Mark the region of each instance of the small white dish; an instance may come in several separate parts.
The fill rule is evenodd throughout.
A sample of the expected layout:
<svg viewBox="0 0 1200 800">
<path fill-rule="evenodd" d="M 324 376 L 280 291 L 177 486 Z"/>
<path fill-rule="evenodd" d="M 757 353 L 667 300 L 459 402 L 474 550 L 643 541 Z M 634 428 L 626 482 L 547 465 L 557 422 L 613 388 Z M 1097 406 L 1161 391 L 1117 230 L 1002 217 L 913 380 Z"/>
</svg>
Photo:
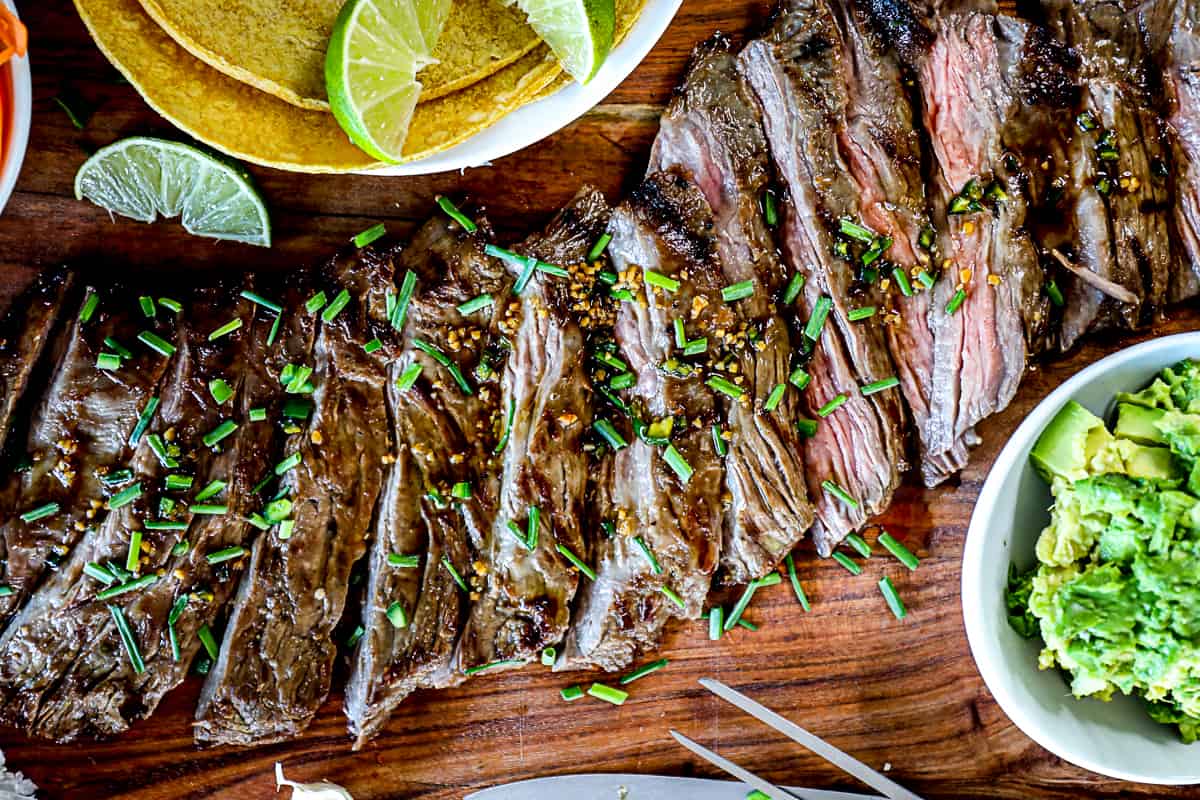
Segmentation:
<svg viewBox="0 0 1200 800">
<path fill-rule="evenodd" d="M 0 129 L 0 139 L 5 143 L 3 161 L 0 165 L 0 212 L 2 212 L 14 188 L 27 146 L 32 116 L 32 93 L 29 63 L 27 56 L 11 58 L 8 63 L 0 67 L 0 79 L 12 100 L 11 114 L 4 120 L 7 130 Z M 16 15 L 16 8 L 12 0 L 2 0 L 9 9 Z"/>
<path fill-rule="evenodd" d="M 409 163 L 372 169 L 361 174 L 401 176 L 430 174 L 483 166 L 535 143 L 556 132 L 580 117 L 608 96 L 645 58 L 665 31 L 681 6 L 683 0 L 647 0 L 644 8 L 626 37 L 609 55 L 596 74 L 586 85 L 572 83 L 550 96 L 518 109 L 469 139 L 443 152 Z"/>
<path fill-rule="evenodd" d="M 997 459 L 983 487 L 971 518 L 962 565 L 962 609 L 971 650 L 982 677 L 1001 708 L 1025 734 L 1054 754 L 1087 770 L 1124 780 L 1163 785 L 1200 784 L 1200 744 L 1182 745 L 1172 727 L 1151 721 L 1140 700 L 1118 695 L 1112 702 L 1074 698 L 1057 670 L 1038 670 L 1039 639 L 1023 640 L 1007 623 L 1004 598 L 1008 565 L 1014 561 L 1021 570 L 1035 565 L 1035 541 L 1049 520 L 1050 491 L 1029 464 L 1029 453 L 1041 432 L 1064 404 L 1071 398 L 1107 420 L 1117 392 L 1138 390 L 1147 385 L 1161 369 L 1189 357 L 1200 358 L 1200 331 L 1151 340 L 1118 352 L 1078 372 L 1043 400 L 1015 431 Z"/>
</svg>

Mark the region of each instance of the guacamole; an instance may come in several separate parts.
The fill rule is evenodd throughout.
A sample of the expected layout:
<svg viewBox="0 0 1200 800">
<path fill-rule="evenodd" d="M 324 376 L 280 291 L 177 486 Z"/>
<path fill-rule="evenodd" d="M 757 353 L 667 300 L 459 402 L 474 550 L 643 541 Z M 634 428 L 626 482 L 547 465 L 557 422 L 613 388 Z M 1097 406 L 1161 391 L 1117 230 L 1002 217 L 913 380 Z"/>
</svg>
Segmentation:
<svg viewBox="0 0 1200 800">
<path fill-rule="evenodd" d="M 1040 635 L 1045 645 L 1040 657 L 1041 668 L 1060 668 L 1068 674 L 1073 695 L 1108 700 L 1116 691 L 1142 697 L 1153 720 L 1176 726 L 1184 742 L 1194 742 L 1200 734 L 1200 360 L 1187 360 L 1163 371 L 1147 389 L 1117 396 L 1116 422 L 1111 432 L 1101 419 L 1072 401 L 1044 431 L 1030 455 L 1034 467 L 1050 484 L 1054 500 L 1050 523 L 1037 540 L 1037 568 L 1026 574 L 1011 570 L 1006 601 L 1010 625 L 1024 636 Z"/>
</svg>

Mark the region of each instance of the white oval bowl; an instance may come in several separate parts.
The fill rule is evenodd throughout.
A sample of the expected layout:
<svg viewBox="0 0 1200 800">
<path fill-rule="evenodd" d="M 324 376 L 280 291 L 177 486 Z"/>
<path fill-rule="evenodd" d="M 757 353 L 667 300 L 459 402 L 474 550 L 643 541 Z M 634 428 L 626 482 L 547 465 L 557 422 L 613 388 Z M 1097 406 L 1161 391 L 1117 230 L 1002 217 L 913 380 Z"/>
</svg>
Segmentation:
<svg viewBox="0 0 1200 800">
<path fill-rule="evenodd" d="M 577 119 L 603 100 L 641 63 L 663 34 L 681 6 L 683 0 L 648 0 L 637 20 L 621 44 L 614 48 L 591 81 L 586 84 L 572 83 L 550 96 L 518 109 L 469 139 L 440 153 L 409 163 L 371 169 L 360 174 L 405 176 L 429 174 L 483 166 L 535 143 L 556 132 Z"/>
<path fill-rule="evenodd" d="M 983 679 L 1003 711 L 1031 739 L 1063 759 L 1091 771 L 1123 780 L 1166 785 L 1200 784 L 1200 744 L 1182 745 L 1173 727 L 1153 722 L 1138 699 L 1119 696 L 1109 703 L 1073 697 L 1057 670 L 1039 671 L 1037 663 L 1042 641 L 1022 639 L 1007 624 L 1004 600 L 1008 564 L 1014 561 L 1024 570 L 1035 564 L 1034 548 L 1038 536 L 1048 522 L 1051 497 L 1048 486 L 1030 467 L 1029 454 L 1040 433 L 1064 404 L 1073 399 L 1107 420 L 1117 392 L 1143 389 L 1162 368 L 1189 357 L 1200 358 L 1200 331 L 1156 339 L 1124 349 L 1078 372 L 1041 402 L 1015 431 L 988 474 L 972 515 L 962 563 L 962 609 L 971 651 Z"/>
<path fill-rule="evenodd" d="M 13 101 L 12 118 L 6 122 L 12 126 L 9 136 L 9 147 L 0 166 L 0 212 L 2 212 L 14 188 L 21 165 L 24 159 L 30 130 L 32 113 L 32 93 L 29 63 L 27 56 L 12 59 L 0 69 L 0 81 L 11 81 L 11 90 Z M 6 6 L 16 15 L 16 8 L 12 0 L 4 0 Z"/>
</svg>

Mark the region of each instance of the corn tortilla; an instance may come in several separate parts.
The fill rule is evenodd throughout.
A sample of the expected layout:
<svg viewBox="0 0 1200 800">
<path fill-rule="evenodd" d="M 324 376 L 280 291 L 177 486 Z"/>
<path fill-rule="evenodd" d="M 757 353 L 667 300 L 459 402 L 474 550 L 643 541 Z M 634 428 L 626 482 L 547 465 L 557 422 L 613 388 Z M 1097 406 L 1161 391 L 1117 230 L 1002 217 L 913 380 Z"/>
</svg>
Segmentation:
<svg viewBox="0 0 1200 800">
<path fill-rule="evenodd" d="M 184 50 L 225 74 L 300 107 L 318 110 L 329 110 L 324 81 L 324 57 L 332 29 L 343 0 L 139 0 L 144 9 Z M 540 42 L 519 9 L 493 0 L 454 0 L 444 31 L 433 54 L 438 61 L 421 71 L 422 100 L 432 100 L 480 81 L 532 51 Z"/>
<path fill-rule="evenodd" d="M 381 166 L 351 143 L 330 113 L 302 109 L 218 72 L 183 50 L 144 11 L 137 0 L 75 0 L 76 7 L 98 46 L 154 110 L 193 137 L 225 153 L 258 164 L 302 172 L 336 172 L 359 171 Z M 465 140 L 534 97 L 562 73 L 546 47 L 540 46 L 495 74 L 463 90 L 417 106 L 406 145 L 406 161 L 423 158 Z"/>
</svg>

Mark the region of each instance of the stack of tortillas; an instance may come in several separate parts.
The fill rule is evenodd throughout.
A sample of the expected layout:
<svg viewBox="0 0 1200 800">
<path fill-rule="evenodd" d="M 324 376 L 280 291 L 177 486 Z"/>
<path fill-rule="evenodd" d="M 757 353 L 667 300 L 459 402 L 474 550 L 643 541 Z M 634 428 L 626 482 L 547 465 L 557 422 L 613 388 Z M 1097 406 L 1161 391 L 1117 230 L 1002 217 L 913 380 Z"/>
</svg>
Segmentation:
<svg viewBox="0 0 1200 800">
<path fill-rule="evenodd" d="M 193 137 L 225 153 L 255 163 L 296 171 L 333 172 L 364 170 L 380 165 L 349 141 L 330 112 L 324 84 L 323 58 L 342 0 L 75 0 L 76 7 L 98 46 L 156 111 Z M 495 0 L 456 0 L 434 54 L 438 61 L 420 72 L 422 92 L 404 147 L 405 161 L 420 159 L 460 143 L 511 112 L 564 86 L 569 80 L 549 50 L 526 23 L 522 11 Z M 625 36 L 645 0 L 616 0 L 617 38 Z"/>
</svg>

